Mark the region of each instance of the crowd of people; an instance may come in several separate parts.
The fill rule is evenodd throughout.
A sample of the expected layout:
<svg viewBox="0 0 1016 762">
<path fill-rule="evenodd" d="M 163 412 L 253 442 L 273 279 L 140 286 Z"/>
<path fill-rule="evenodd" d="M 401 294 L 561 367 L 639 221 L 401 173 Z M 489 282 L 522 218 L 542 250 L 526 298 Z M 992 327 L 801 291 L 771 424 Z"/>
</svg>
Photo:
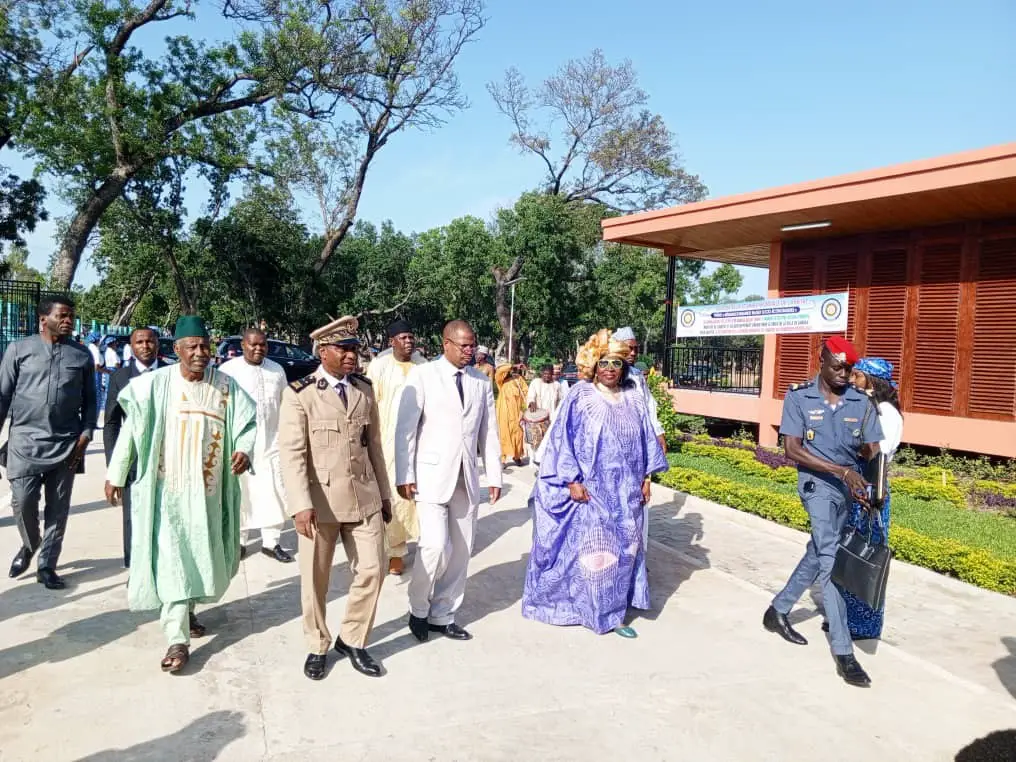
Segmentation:
<svg viewBox="0 0 1016 762">
<path fill-rule="evenodd" d="M 418 353 L 412 325 L 397 319 L 388 328 L 389 347 L 363 368 L 358 321 L 346 315 L 311 333 L 320 365 L 312 374 L 288 383 L 281 367 L 266 357 L 268 339 L 261 327 L 243 333 L 242 354 L 214 367 L 206 323 L 188 314 L 176 323 L 174 365 L 160 362 L 156 331 L 140 328 L 129 335 L 130 359 L 109 375 L 105 393 L 106 498 L 122 508 L 128 608 L 136 611 L 158 609 L 167 644 L 161 670 L 178 673 L 189 661 L 191 640 L 207 633 L 195 607 L 221 599 L 258 533 L 263 554 L 283 565 L 298 560 L 307 678 L 324 678 L 330 649 L 366 676 L 384 674 L 367 649 L 385 576 L 409 574 L 407 628 L 421 642 L 435 635 L 465 642 L 473 636 L 454 621 L 465 597 L 479 504 L 499 501 L 503 469 L 528 457 L 537 471 L 531 498 L 533 544 L 522 586 L 522 615 L 532 620 L 636 638 L 631 612 L 650 608 L 647 556 L 652 475 L 667 469 L 666 441 L 653 394 L 638 363 L 639 342 L 631 328 L 598 331 L 577 353 L 577 382 L 563 382 L 560 367 L 545 364 L 529 382 L 520 364 L 491 363 L 469 324 L 454 320 L 443 328 L 441 354 L 429 363 Z M 799 492 L 812 520 L 807 553 L 763 617 L 763 626 L 797 645 L 807 643 L 787 619 L 793 604 L 814 583 L 821 584 L 836 671 L 851 685 L 867 685 L 871 681 L 853 656 L 851 639 L 880 636 L 884 616 L 832 582 L 832 565 L 843 530 L 851 525 L 884 540 L 889 526 L 889 499 L 874 505 L 862 475 L 864 462 L 879 451 L 891 457 L 903 433 L 891 364 L 877 358 L 860 358 L 849 342 L 836 337 L 825 342 L 819 375 L 787 392 L 781 428 L 788 456 L 799 464 Z M 9 572 L 19 578 L 38 554 L 38 581 L 53 590 L 64 586 L 57 569 L 74 479 L 96 427 L 99 402 L 94 353 L 70 339 L 75 310 L 70 299 L 52 296 L 39 305 L 40 334 L 11 344 L 0 363 L 0 426 L 9 418 L 9 442 L 0 450 L 22 543 Z M 352 576 L 340 628 L 334 640 L 327 623 L 326 602 L 335 550 L 341 540 Z M 282 546 L 282 529 L 291 518 L 298 536 L 297 555 Z M 39 502 L 44 492 L 46 504 L 40 533 Z"/>
</svg>

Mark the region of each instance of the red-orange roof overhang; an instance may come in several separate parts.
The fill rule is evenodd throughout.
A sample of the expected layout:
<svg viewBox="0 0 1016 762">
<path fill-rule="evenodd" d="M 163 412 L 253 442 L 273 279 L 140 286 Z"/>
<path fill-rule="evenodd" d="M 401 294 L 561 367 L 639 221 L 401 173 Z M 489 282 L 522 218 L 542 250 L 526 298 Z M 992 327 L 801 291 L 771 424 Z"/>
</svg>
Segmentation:
<svg viewBox="0 0 1016 762">
<path fill-rule="evenodd" d="M 768 267 L 771 241 L 830 237 L 878 231 L 914 228 L 959 221 L 1016 216 L 1016 142 L 1003 145 L 852 174 L 608 219 L 602 222 L 604 240 L 665 250 L 669 254 L 741 265 Z M 829 220 L 828 228 L 782 233 L 782 227 Z"/>
</svg>

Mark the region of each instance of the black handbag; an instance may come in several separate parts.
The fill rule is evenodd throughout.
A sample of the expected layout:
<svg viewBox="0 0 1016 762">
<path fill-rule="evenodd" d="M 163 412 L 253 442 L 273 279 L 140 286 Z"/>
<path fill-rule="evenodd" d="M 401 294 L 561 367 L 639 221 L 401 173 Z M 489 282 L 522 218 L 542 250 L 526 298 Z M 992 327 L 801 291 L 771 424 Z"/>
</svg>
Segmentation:
<svg viewBox="0 0 1016 762">
<path fill-rule="evenodd" d="M 856 528 L 852 528 L 845 533 L 838 548 L 832 573 L 832 581 L 849 592 L 875 610 L 881 609 L 884 605 L 889 569 L 893 553 L 886 542 L 876 544 L 872 542 L 873 521 L 877 521 L 882 531 L 883 538 L 888 539 L 880 515 L 876 512 L 870 520 L 867 536 Z"/>
</svg>

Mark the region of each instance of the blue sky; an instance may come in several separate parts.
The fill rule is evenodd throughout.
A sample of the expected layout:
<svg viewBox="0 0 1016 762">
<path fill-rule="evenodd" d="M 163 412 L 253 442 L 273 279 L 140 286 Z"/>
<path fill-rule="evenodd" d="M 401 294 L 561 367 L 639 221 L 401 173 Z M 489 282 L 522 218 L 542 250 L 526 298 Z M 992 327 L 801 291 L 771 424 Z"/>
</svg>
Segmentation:
<svg viewBox="0 0 1016 762">
<path fill-rule="evenodd" d="M 793 0 L 688 2 L 659 0 L 623 3 L 600 0 L 489 0 L 487 27 L 461 57 L 457 69 L 472 106 L 437 131 L 401 133 L 381 152 L 368 177 L 359 217 L 377 222 L 390 218 L 403 232 L 422 231 L 469 213 L 485 219 L 541 180 L 539 161 L 508 146 L 510 127 L 489 98 L 484 85 L 514 64 L 534 86 L 565 61 L 600 47 L 612 63 L 631 58 L 651 105 L 677 135 L 687 169 L 699 175 L 713 197 L 828 176 L 1016 140 L 1016 4 L 1010 0 L 891 0 L 832 3 Z M 47 222 L 30 238 L 32 264 L 43 269 L 53 248 L 53 225 Z M 743 293 L 764 293 L 766 271 L 747 269 Z M 88 285 L 96 278 L 89 266 L 78 271 L 78 282 Z M 198 212 L 201 198 L 190 197 L 190 212 Z M 314 208 L 307 205 L 307 222 L 316 223 Z"/>
</svg>

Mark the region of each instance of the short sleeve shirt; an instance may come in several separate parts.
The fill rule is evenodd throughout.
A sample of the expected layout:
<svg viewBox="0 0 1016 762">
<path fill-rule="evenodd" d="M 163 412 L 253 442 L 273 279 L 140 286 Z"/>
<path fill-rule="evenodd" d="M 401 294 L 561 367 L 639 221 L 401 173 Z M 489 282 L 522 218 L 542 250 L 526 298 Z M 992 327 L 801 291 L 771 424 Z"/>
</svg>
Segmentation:
<svg viewBox="0 0 1016 762">
<path fill-rule="evenodd" d="M 786 436 L 799 437 L 808 451 L 823 459 L 845 467 L 857 468 L 861 445 L 881 441 L 883 434 L 877 410 L 869 397 L 852 386 L 848 386 L 834 407 L 826 401 L 820 389 L 817 378 L 789 390 L 785 398 L 780 433 Z M 839 487 L 839 480 L 828 474 L 814 473 L 800 466 L 799 471 L 826 481 L 833 480 Z"/>
</svg>

